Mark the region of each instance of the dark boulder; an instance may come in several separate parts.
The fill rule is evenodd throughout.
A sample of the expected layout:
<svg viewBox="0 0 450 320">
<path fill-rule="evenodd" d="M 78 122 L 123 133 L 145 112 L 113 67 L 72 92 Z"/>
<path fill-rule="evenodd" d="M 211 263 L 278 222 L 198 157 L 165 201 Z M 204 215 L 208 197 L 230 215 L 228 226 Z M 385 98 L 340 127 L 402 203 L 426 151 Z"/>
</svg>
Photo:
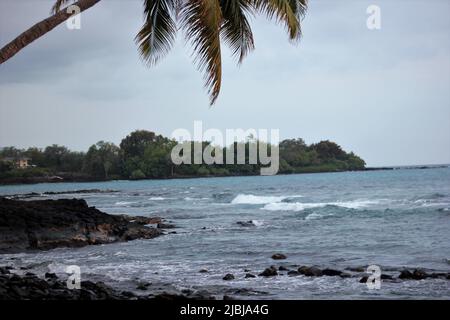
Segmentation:
<svg viewBox="0 0 450 320">
<path fill-rule="evenodd" d="M 254 227 L 255 225 L 253 221 L 251 220 L 247 221 L 237 221 L 236 223 L 239 225 L 243 227 Z"/>
<path fill-rule="evenodd" d="M 169 229 L 174 228 L 176 227 L 172 224 L 164 223 L 158 223 L 157 226 L 157 228 L 162 229 Z"/>
<path fill-rule="evenodd" d="M 273 254 L 271 258 L 275 260 L 280 260 L 288 258 L 286 256 L 286 255 L 279 253 L 275 253 L 277 254 Z"/>
<path fill-rule="evenodd" d="M 260 272 L 259 276 L 270 277 L 270 276 L 274 276 L 278 275 L 277 269 L 273 266 L 270 266 L 272 267 L 266 268 L 261 274 Z"/>
<path fill-rule="evenodd" d="M 288 271 L 288 276 L 297 276 L 301 274 L 299 272 L 295 270 Z"/>
<path fill-rule="evenodd" d="M 368 279 L 368 276 L 364 276 L 358 281 L 361 283 L 367 283 Z"/>
<path fill-rule="evenodd" d="M 426 272 L 421 269 L 416 269 L 412 271 L 406 270 L 401 271 L 400 276 L 399 274 L 399 279 L 408 280 L 422 280 L 433 276 L 426 273 Z"/>
<path fill-rule="evenodd" d="M 402 270 L 398 278 L 401 279 L 413 279 L 413 274 L 408 270 Z"/>
<path fill-rule="evenodd" d="M 229 273 L 230 274 L 226 274 L 223 278 L 223 280 L 229 281 L 227 280 L 233 280 L 235 279 L 234 275 Z"/>
<path fill-rule="evenodd" d="M 428 277 L 429 275 L 424 271 L 420 269 L 415 269 L 413 272 L 413 279 L 418 280 L 422 280 Z"/>
<path fill-rule="evenodd" d="M 326 276 L 340 276 L 342 273 L 342 271 L 331 269 L 325 268 L 327 269 L 322 270 L 322 274 Z"/>
<path fill-rule="evenodd" d="M 49 272 L 45 273 L 44 277 L 47 279 L 56 279 L 58 278 L 56 274 L 54 273 L 47 273 Z"/>
<path fill-rule="evenodd" d="M 289 271 L 289 269 L 283 266 L 279 266 L 278 270 L 281 271 Z"/>
<path fill-rule="evenodd" d="M 110 243 L 120 241 L 126 241 L 141 238 L 149 239 L 161 235 L 161 231 L 154 228 L 148 228 L 137 222 L 132 222 L 122 216 L 107 214 L 87 205 L 86 201 L 79 199 L 70 199 L 22 201 L 0 198 L 0 253 L 17 252 L 28 250 L 45 250 L 60 247 L 79 247 L 87 245 Z"/>
<path fill-rule="evenodd" d="M 312 266 L 313 267 L 301 266 L 298 270 L 299 273 L 304 275 L 307 276 L 316 277 L 321 276 L 323 275 L 322 270 L 319 269 L 319 268 Z"/>
<path fill-rule="evenodd" d="M 247 273 L 245 276 L 245 278 L 255 278 L 256 276 L 250 273 Z"/>
</svg>

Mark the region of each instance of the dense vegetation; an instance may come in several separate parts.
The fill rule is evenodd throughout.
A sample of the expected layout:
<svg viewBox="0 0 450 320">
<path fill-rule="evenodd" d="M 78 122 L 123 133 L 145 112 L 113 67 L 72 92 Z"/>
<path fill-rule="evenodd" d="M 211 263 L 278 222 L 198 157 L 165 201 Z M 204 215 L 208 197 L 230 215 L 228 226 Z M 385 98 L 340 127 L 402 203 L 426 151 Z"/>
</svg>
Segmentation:
<svg viewBox="0 0 450 320">
<path fill-rule="evenodd" d="M 6 147 L 0 150 L 0 159 L 25 157 L 30 158 L 32 166 L 24 169 L 16 168 L 12 162 L 0 161 L 0 181 L 4 182 L 32 180 L 38 177 L 79 181 L 90 180 L 162 178 L 201 176 L 254 175 L 260 174 L 261 165 L 258 158 L 258 164 L 249 164 L 248 151 L 254 144 L 259 146 L 263 143 L 253 139 L 249 139 L 244 143 L 234 143 L 234 153 L 235 159 L 239 145 L 246 148 L 246 164 L 186 164 L 176 165 L 171 162 L 171 150 L 177 143 L 173 140 L 148 131 L 140 130 L 133 132 L 123 139 L 119 146 L 109 142 L 101 141 L 91 146 L 86 153 L 70 151 L 67 147 L 56 145 L 49 146 L 44 149 L 35 148 L 19 149 L 12 147 Z M 280 142 L 280 164 L 279 173 L 296 173 L 359 170 L 364 169 L 365 162 L 353 153 L 347 153 L 337 144 L 327 140 L 315 144 L 307 145 L 303 139 L 287 139 Z M 209 142 L 201 142 L 201 149 L 208 147 Z M 224 156 L 231 146 L 221 149 Z M 195 144 L 200 142 L 191 142 L 192 147 Z"/>
</svg>

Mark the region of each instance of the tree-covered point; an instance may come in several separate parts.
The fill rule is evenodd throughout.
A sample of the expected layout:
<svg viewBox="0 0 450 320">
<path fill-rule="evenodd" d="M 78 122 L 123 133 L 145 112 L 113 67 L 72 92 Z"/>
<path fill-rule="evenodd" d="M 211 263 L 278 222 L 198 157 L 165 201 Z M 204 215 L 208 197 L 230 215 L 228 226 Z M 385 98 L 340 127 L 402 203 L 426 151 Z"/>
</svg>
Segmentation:
<svg viewBox="0 0 450 320">
<path fill-rule="evenodd" d="M 92 180 L 165 178 L 207 176 L 252 175 L 259 175 L 262 165 L 258 158 L 257 164 L 251 164 L 248 157 L 250 148 L 261 146 L 262 142 L 250 138 L 245 142 L 235 142 L 234 145 L 219 149 L 224 156 L 233 148 L 235 164 L 185 164 L 175 165 L 171 159 L 171 151 L 178 142 L 150 131 L 137 130 L 125 137 L 118 146 L 113 143 L 101 141 L 91 146 L 86 153 L 71 151 L 66 146 L 52 145 L 42 149 L 34 147 L 26 149 L 20 149 L 13 147 L 7 147 L 0 149 L 0 181 L 7 182 L 17 180 L 25 183 L 27 179 L 42 177 L 61 177 L 65 180 L 87 181 Z M 308 145 L 301 138 L 284 140 L 279 143 L 280 174 L 358 170 L 363 170 L 366 162 L 352 152 L 347 153 L 337 144 L 328 140 Z M 245 164 L 237 164 L 237 152 L 238 148 L 245 148 Z M 190 142 L 192 153 L 195 144 L 200 145 L 199 149 L 202 151 L 211 146 L 209 142 Z M 19 168 L 13 159 L 28 158 L 28 164 L 27 168 Z"/>
</svg>

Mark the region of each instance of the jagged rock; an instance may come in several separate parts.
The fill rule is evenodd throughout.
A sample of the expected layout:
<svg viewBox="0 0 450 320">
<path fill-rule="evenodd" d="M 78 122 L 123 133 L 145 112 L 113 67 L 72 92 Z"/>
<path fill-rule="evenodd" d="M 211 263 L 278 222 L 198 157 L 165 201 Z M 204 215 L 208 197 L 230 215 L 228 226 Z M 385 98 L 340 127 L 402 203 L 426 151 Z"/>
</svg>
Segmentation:
<svg viewBox="0 0 450 320">
<path fill-rule="evenodd" d="M 413 274 L 408 270 L 405 270 L 401 271 L 401 272 L 399 276 L 400 279 L 411 279 L 413 278 Z"/>
<path fill-rule="evenodd" d="M 424 271 L 420 269 L 416 269 L 412 271 L 406 270 L 401 271 L 400 276 L 399 274 L 399 279 L 408 280 L 422 280 L 426 278 L 432 276 L 430 275 L 429 275 Z"/>
<path fill-rule="evenodd" d="M 243 227 L 254 227 L 255 225 L 253 221 L 251 220 L 247 221 L 237 221 L 236 223 L 239 225 Z"/>
<path fill-rule="evenodd" d="M 174 228 L 176 227 L 172 224 L 164 223 L 158 223 L 157 226 L 157 228 L 162 229 L 167 229 Z"/>
<path fill-rule="evenodd" d="M 345 269 L 353 272 L 365 272 L 366 270 L 366 268 L 364 267 L 349 267 Z"/>
<path fill-rule="evenodd" d="M 288 258 L 286 256 L 286 255 L 279 253 L 277 253 L 273 255 L 272 256 L 271 258 L 275 260 L 280 260 Z"/>
<path fill-rule="evenodd" d="M 13 252 L 19 252 L 32 249 L 46 250 L 58 247 L 77 247 L 94 244 L 100 244 L 132 240 L 140 238 L 153 238 L 162 234 L 160 230 L 153 228 L 148 228 L 138 223 L 130 222 L 121 216 L 110 215 L 100 211 L 93 207 L 89 207 L 83 199 L 70 199 L 23 201 L 0 198 L 0 253 Z"/>
<path fill-rule="evenodd" d="M 420 269 L 415 269 L 413 272 L 413 279 L 417 280 L 421 280 L 427 278 L 428 276 L 428 274 L 424 271 Z"/>
<path fill-rule="evenodd" d="M 229 281 L 227 280 L 233 280 L 235 279 L 234 275 L 229 273 L 230 274 L 226 274 L 223 278 L 223 280 Z"/>
<path fill-rule="evenodd" d="M 321 276 L 323 275 L 322 270 L 319 269 L 319 268 L 312 266 L 313 267 L 301 266 L 298 270 L 299 273 L 304 275 L 307 276 L 314 276 L 316 277 Z"/>
<path fill-rule="evenodd" d="M 277 269 L 273 266 L 270 266 L 272 267 L 266 268 L 261 274 L 260 272 L 259 276 L 270 277 L 270 276 L 274 276 L 278 275 Z"/>
<path fill-rule="evenodd" d="M 364 276 L 358 281 L 361 283 L 367 283 L 368 279 L 368 276 Z"/>
<path fill-rule="evenodd" d="M 57 275 L 54 273 L 47 273 L 49 272 L 45 273 L 44 277 L 47 279 L 57 279 Z"/>
<path fill-rule="evenodd" d="M 331 269 L 325 268 L 327 269 L 322 270 L 322 274 L 326 276 L 340 276 L 342 273 L 342 271 Z"/>
</svg>

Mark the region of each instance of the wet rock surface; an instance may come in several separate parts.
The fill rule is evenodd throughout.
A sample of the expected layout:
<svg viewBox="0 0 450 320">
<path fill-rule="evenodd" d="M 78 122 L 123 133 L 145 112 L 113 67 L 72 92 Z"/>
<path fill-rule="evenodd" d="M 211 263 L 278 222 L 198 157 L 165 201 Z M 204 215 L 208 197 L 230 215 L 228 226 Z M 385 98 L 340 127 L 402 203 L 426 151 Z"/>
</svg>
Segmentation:
<svg viewBox="0 0 450 320">
<path fill-rule="evenodd" d="M 273 254 L 271 258 L 275 260 L 282 260 L 287 258 L 287 256 L 283 254 L 279 253 L 275 253 L 277 254 Z"/>
<path fill-rule="evenodd" d="M 269 277 L 278 275 L 277 268 L 273 266 L 272 266 L 268 268 L 266 268 L 261 274 L 260 272 L 259 276 Z"/>
<path fill-rule="evenodd" d="M 162 234 L 161 230 L 144 226 L 150 222 L 161 221 L 161 218 L 133 217 L 112 215 L 102 212 L 94 207 L 89 207 L 83 199 L 67 199 L 51 200 L 23 201 L 0 198 L 0 253 L 7 253 L 20 252 L 28 250 L 45 250 L 60 247 L 79 247 L 87 245 L 110 243 L 120 241 L 127 241 L 141 238 L 148 239 L 156 237 Z"/>
<path fill-rule="evenodd" d="M 0 267 L 1 272 L 0 277 L 0 300 L 156 300 L 184 300 L 193 299 L 210 300 L 215 298 L 206 294 L 190 292 L 179 293 L 167 292 L 143 295 L 138 295 L 132 292 L 117 290 L 102 282 L 81 281 L 80 285 L 80 289 L 69 289 L 66 282 L 59 279 L 53 276 L 49 278 L 43 279 L 32 273 L 27 273 L 23 277 L 9 271 L 12 269 L 5 267 Z M 150 283 L 140 283 L 137 289 L 144 292 L 148 290 Z"/>
</svg>

